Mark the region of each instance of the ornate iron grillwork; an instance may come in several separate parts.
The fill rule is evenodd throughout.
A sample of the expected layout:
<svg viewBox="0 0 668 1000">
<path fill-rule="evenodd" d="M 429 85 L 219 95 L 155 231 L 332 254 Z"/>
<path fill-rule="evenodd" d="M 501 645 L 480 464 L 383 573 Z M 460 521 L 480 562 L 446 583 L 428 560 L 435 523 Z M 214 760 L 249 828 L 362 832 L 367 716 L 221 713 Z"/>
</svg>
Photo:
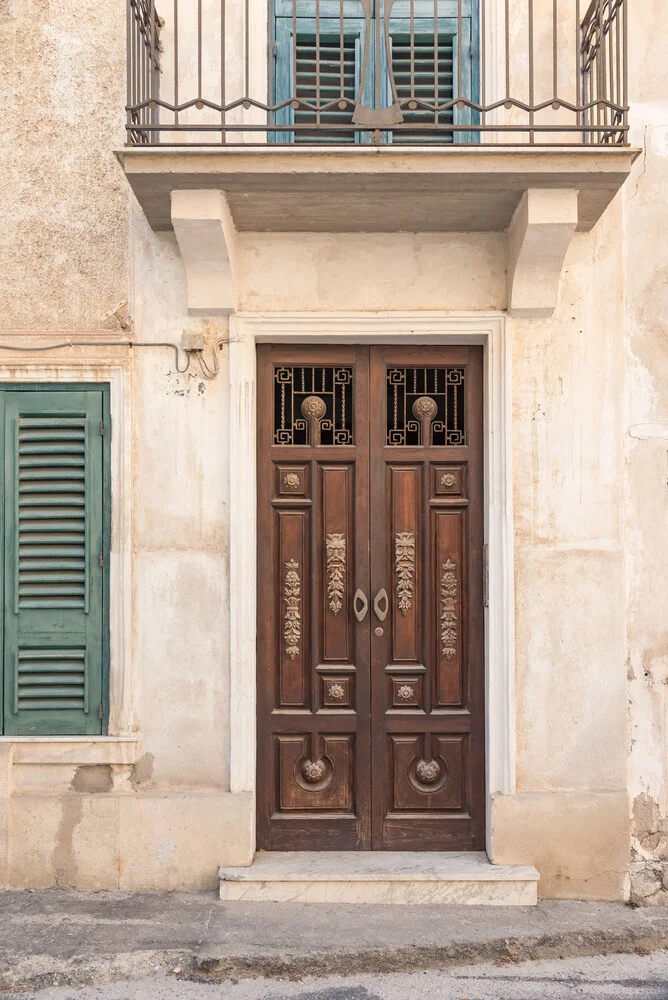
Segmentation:
<svg viewBox="0 0 668 1000">
<path fill-rule="evenodd" d="M 328 366 L 276 366 L 274 372 L 274 445 L 316 446 L 349 445 L 354 444 L 353 425 L 353 371 L 352 367 Z M 313 406 L 314 398 L 322 402 L 324 408 L 321 416 L 319 408 Z M 314 434 L 314 420 L 318 421 L 319 435 Z"/>
<path fill-rule="evenodd" d="M 559 2 L 468 0 L 349 0 L 326 4 L 316 0 L 271 0 L 268 45 L 272 60 L 267 75 L 251 71 L 267 21 L 267 6 L 246 0 L 198 0 L 127 0 L 127 144 L 256 145 L 300 142 L 424 143 L 549 145 L 628 144 L 628 27 L 630 0 L 563 0 Z"/>
<path fill-rule="evenodd" d="M 465 369 L 460 367 L 416 368 L 392 367 L 387 370 L 387 446 L 449 446 L 466 445 L 465 409 Z"/>
</svg>

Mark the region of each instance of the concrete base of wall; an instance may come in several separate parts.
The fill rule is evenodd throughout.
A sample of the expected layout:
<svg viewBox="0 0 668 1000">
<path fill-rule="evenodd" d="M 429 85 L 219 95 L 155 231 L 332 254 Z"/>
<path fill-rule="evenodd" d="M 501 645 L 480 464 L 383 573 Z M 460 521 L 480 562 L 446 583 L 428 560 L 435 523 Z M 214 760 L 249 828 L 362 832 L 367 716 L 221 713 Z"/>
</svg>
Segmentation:
<svg viewBox="0 0 668 1000">
<path fill-rule="evenodd" d="M 0 886 L 7 888 L 75 888 L 80 890 L 171 891 L 216 889 L 219 864 L 249 865 L 254 823 L 254 805 L 251 793 L 197 792 L 168 793 L 144 792 L 81 794 L 73 791 L 54 795 L 21 793 L 0 799 L 0 857 L 5 860 L 0 872 Z"/>
<path fill-rule="evenodd" d="M 606 793 L 563 793 L 557 792 L 496 796 L 493 801 L 492 813 L 493 835 L 493 863 L 507 865 L 518 863 L 535 866 L 540 873 L 539 894 L 540 898 L 621 901 L 628 896 L 629 817 L 627 793 L 623 791 Z"/>
</svg>

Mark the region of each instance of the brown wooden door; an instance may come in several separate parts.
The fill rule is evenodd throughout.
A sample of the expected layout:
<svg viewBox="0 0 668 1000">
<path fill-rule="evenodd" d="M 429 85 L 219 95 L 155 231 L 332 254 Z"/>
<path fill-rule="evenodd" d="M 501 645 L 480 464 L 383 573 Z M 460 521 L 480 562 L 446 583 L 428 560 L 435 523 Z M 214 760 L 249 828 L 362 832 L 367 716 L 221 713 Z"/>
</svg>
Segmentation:
<svg viewBox="0 0 668 1000">
<path fill-rule="evenodd" d="M 481 850 L 484 844 L 484 678 L 482 587 L 482 353 L 480 348 L 262 347 L 258 351 L 258 847 L 270 850 L 378 849 Z"/>
</svg>

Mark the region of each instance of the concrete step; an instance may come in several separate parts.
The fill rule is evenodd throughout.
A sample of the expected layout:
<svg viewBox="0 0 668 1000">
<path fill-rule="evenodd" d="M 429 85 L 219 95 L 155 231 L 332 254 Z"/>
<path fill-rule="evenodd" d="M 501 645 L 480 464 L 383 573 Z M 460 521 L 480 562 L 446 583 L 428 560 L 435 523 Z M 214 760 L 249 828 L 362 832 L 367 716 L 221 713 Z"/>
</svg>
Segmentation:
<svg viewBox="0 0 668 1000">
<path fill-rule="evenodd" d="M 536 904 L 539 873 L 532 866 L 492 865 L 483 852 L 259 852 L 250 867 L 225 867 L 220 869 L 220 899 L 226 901 L 256 901 L 334 903 L 459 904 L 512 906 Z"/>
</svg>

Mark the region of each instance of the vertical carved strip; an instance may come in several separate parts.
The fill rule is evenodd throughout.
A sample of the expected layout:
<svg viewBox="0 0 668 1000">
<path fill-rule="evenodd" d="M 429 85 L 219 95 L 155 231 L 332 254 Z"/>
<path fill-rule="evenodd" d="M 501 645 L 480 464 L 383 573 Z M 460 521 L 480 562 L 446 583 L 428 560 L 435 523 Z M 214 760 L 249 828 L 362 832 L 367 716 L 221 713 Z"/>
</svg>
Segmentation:
<svg viewBox="0 0 668 1000">
<path fill-rule="evenodd" d="M 301 613 L 300 609 L 301 591 L 301 585 L 299 573 L 299 563 L 292 559 L 285 562 L 284 600 L 285 604 L 284 627 L 285 652 L 290 659 L 294 659 L 299 655 L 301 635 Z"/>
<path fill-rule="evenodd" d="M 343 607 L 343 603 L 345 583 L 346 553 L 346 542 L 344 533 L 327 533 L 326 538 L 326 554 L 328 581 L 328 606 L 333 615 L 338 615 Z"/>
<path fill-rule="evenodd" d="M 395 538 L 395 561 L 397 580 L 397 589 L 398 607 L 403 615 L 407 615 L 412 607 L 415 567 L 415 532 L 407 532 L 397 532 Z"/>
<path fill-rule="evenodd" d="M 456 565 L 449 559 L 442 566 L 441 589 L 441 647 L 442 655 L 447 659 L 452 659 L 456 657 L 458 636 L 457 627 L 457 612 L 458 584 L 456 572 Z"/>
</svg>

